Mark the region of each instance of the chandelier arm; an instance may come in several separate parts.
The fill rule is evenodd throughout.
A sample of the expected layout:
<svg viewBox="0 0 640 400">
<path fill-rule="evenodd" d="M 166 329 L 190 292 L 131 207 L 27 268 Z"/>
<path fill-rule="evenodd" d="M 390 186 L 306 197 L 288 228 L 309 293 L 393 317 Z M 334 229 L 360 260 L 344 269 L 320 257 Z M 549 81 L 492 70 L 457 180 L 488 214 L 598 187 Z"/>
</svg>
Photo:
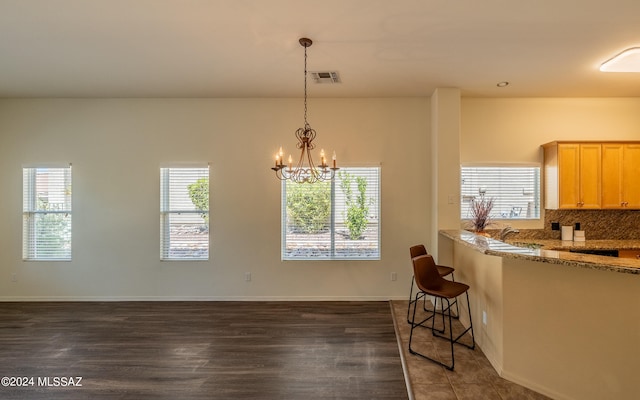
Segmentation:
<svg viewBox="0 0 640 400">
<path fill-rule="evenodd" d="M 307 147 L 304 141 L 303 140 L 300 144 L 301 153 L 296 166 L 296 169 L 299 169 L 303 167 L 305 152 L 307 151 Z"/>
<path fill-rule="evenodd" d="M 304 175 L 303 180 L 304 182 L 313 183 L 317 181 L 316 176 L 316 168 L 313 162 L 312 155 L 310 149 L 310 142 L 305 140 L 305 146 L 303 151 L 301 154 L 300 164 L 300 168 Z M 305 157 L 307 162 L 308 167 L 304 169 L 304 161 Z"/>
<path fill-rule="evenodd" d="M 282 168 L 272 168 L 275 170 L 276 176 L 279 180 L 285 180 L 284 176 L 282 174 Z"/>
<path fill-rule="evenodd" d="M 314 182 L 318 180 L 318 172 L 316 167 L 313 161 L 312 156 L 310 151 L 308 151 L 307 154 L 307 160 L 309 167 L 309 177 L 313 179 Z"/>
<path fill-rule="evenodd" d="M 321 168 L 321 166 L 317 166 L 313 160 L 311 151 L 307 150 L 307 156 L 308 164 L 310 169 L 310 173 L 314 178 L 314 182 L 326 180 L 326 169 Z M 308 142 L 308 149 L 314 148 L 311 139 Z M 315 137 L 315 131 L 312 130 L 314 135 Z"/>
</svg>

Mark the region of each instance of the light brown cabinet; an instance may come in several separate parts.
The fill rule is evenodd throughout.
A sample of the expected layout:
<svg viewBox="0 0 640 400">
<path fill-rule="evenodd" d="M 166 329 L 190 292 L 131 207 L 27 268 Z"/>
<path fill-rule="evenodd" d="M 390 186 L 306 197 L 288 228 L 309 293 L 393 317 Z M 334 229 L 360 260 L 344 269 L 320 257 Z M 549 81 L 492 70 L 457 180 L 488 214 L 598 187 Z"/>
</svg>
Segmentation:
<svg viewBox="0 0 640 400">
<path fill-rule="evenodd" d="M 640 144 L 626 143 L 606 143 L 602 145 L 602 208 L 615 209 L 640 209 Z"/>
<path fill-rule="evenodd" d="M 573 143 L 553 142 L 543 146 L 545 158 L 545 209 L 601 209 L 601 193 L 602 165 L 601 161 L 602 147 L 601 143 Z"/>
<path fill-rule="evenodd" d="M 622 250 L 622 249 L 618 251 L 618 257 L 623 258 L 625 258 L 640 259 L 640 250 L 634 250 L 630 249 L 628 250 L 626 249 Z"/>
<path fill-rule="evenodd" d="M 640 209 L 640 142 L 552 142 L 544 145 L 545 196 L 545 208 L 550 209 Z"/>
</svg>

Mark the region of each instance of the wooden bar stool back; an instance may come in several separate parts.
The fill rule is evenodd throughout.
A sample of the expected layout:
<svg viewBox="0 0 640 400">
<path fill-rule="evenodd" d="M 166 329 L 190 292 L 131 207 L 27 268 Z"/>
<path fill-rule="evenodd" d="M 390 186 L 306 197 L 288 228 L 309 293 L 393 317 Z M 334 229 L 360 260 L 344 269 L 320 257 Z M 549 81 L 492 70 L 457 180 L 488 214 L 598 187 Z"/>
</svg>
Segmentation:
<svg viewBox="0 0 640 400">
<path fill-rule="evenodd" d="M 411 259 L 423 255 L 427 255 L 428 253 L 425 246 L 422 244 L 410 246 L 410 255 Z M 455 269 L 447 266 L 437 265 L 438 272 L 441 277 L 451 276 L 452 281 L 455 281 L 454 273 Z M 412 305 L 416 304 L 413 298 L 413 291 L 415 278 L 413 275 L 410 288 L 409 302 L 407 312 L 407 322 L 410 323 L 410 317 L 411 309 Z M 458 308 L 457 301 L 451 304 L 456 306 L 456 313 L 453 318 L 458 318 L 459 312 Z M 422 305 L 426 312 L 426 306 Z"/>
</svg>

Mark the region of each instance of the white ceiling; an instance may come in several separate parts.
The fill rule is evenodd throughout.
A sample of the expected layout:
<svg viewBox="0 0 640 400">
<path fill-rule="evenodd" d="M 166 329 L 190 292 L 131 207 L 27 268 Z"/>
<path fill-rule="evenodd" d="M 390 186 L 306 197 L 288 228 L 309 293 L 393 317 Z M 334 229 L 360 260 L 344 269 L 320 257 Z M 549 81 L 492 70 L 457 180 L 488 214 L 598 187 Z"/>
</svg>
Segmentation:
<svg viewBox="0 0 640 400">
<path fill-rule="evenodd" d="M 640 0 L 234 0 L 0 0 L 0 97 L 301 97 L 303 86 L 303 50 L 297 38 L 307 36 L 315 42 L 308 50 L 309 71 L 338 70 L 343 83 L 335 85 L 309 85 L 309 97 L 430 96 L 436 87 L 459 87 L 464 96 L 509 97 L 640 96 L 640 74 L 598 72 L 598 65 L 626 48 L 640 45 Z M 499 81 L 511 82 L 505 89 L 495 86 Z"/>
</svg>

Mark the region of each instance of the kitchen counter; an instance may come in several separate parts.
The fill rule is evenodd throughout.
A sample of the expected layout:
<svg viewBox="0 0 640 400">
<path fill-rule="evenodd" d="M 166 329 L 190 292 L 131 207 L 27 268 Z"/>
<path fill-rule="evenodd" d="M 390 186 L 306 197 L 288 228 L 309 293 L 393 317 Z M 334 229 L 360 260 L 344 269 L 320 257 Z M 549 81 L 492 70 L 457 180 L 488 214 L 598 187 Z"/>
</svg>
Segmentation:
<svg viewBox="0 0 640 400">
<path fill-rule="evenodd" d="M 440 231 L 437 247 L 437 263 L 455 268 L 455 280 L 469 285 L 470 312 L 461 312 L 460 322 L 468 328 L 472 316 L 476 342 L 500 376 L 555 399 L 599 400 L 604 399 L 638 399 L 637 373 L 640 369 L 640 294 L 640 260 L 568 252 L 571 248 L 590 249 L 637 249 L 640 241 L 587 241 L 583 243 L 519 239 L 512 237 L 517 246 L 462 230 Z M 540 244 L 541 248 L 527 248 L 525 242 Z"/>
<path fill-rule="evenodd" d="M 584 242 L 572 242 L 556 240 L 540 240 L 534 239 L 510 240 L 511 243 L 517 243 L 522 245 L 517 246 L 494 239 L 482 236 L 463 230 L 442 230 L 440 234 L 455 241 L 471 247 L 484 254 L 508 258 L 522 259 L 554 264 L 559 264 L 579 268 L 595 269 L 623 273 L 636 274 L 640 275 L 640 260 L 593 255 L 568 252 L 572 249 L 596 250 L 617 249 L 627 249 L 631 250 L 640 249 L 640 240 L 588 240 Z M 522 247 L 528 244 L 532 246 L 536 244 L 542 246 L 537 248 L 529 247 Z"/>
<path fill-rule="evenodd" d="M 505 242 L 517 246 L 524 247 L 528 244 L 533 245 L 540 245 L 540 248 L 546 250 L 561 250 L 559 251 L 580 250 L 640 250 L 640 240 L 589 240 L 581 242 L 577 241 L 548 240 L 536 239 L 523 239 L 521 240 L 516 238 L 514 239 L 509 239 Z"/>
</svg>

